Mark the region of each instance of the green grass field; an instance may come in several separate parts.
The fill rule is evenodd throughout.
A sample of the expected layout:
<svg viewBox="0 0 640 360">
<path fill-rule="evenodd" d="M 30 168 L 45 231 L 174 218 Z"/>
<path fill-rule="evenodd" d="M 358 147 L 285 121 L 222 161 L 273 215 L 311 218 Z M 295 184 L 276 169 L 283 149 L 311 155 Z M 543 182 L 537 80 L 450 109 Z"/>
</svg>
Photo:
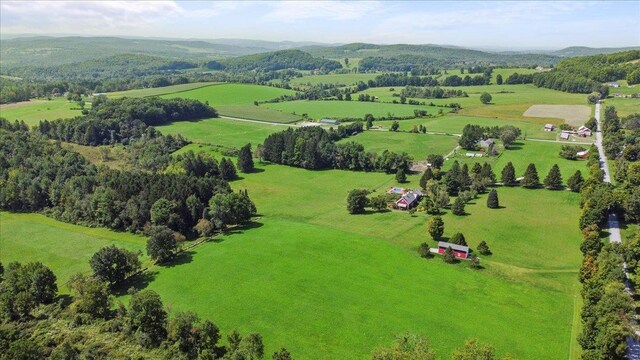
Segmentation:
<svg viewBox="0 0 640 360">
<path fill-rule="evenodd" d="M 156 128 L 164 134 L 180 134 L 192 141 L 198 143 L 218 145 L 229 147 L 240 147 L 248 143 L 257 144 L 261 144 L 266 137 L 272 133 L 279 131 L 285 130 L 286 126 L 274 124 L 245 122 L 220 118 L 215 118 L 191 122 L 176 122 L 169 125 L 164 125 Z"/>
<path fill-rule="evenodd" d="M 70 276 L 78 272 L 90 271 L 89 262 L 90 257 L 102 247 L 114 244 L 135 251 L 139 250 L 144 251 L 147 238 L 129 233 L 120 233 L 101 228 L 91 228 L 64 223 L 39 214 L 20 214 L 4 212 L 0 212 L 0 259 L 5 266 L 9 263 L 15 261 L 26 262 L 39 261 L 52 269 L 58 278 L 58 285 L 64 291 L 63 285 L 67 282 Z"/>
<path fill-rule="evenodd" d="M 380 74 L 372 73 L 352 73 L 348 74 L 338 74 L 316 75 L 311 75 L 305 76 L 291 80 L 290 84 L 293 86 L 303 86 L 308 84 L 315 85 L 322 83 L 325 84 L 338 84 L 342 86 L 350 86 L 362 81 L 366 83 L 368 80 L 372 80 Z"/>
<path fill-rule="evenodd" d="M 377 117 L 388 116 L 388 114 L 396 116 L 413 116 L 416 109 L 421 110 L 426 110 L 430 113 L 436 113 L 438 108 L 426 106 L 417 106 L 396 104 L 373 102 L 345 101 L 309 101 L 302 100 L 296 101 L 267 104 L 262 105 L 262 106 L 288 113 L 294 113 L 298 115 L 307 113 L 310 118 L 318 120 L 324 118 L 363 118 L 365 114 L 370 113 Z"/>
<path fill-rule="evenodd" d="M 161 98 L 173 98 L 177 97 L 195 99 L 203 102 L 207 102 L 213 107 L 217 109 L 221 115 L 244 118 L 263 121 L 288 123 L 299 120 L 299 117 L 289 114 L 271 110 L 265 107 L 256 107 L 253 101 L 260 101 L 269 100 L 287 94 L 294 94 L 295 91 L 266 86 L 243 84 L 217 84 L 198 88 L 191 90 L 183 91 L 162 95 Z"/>
<path fill-rule="evenodd" d="M 396 153 L 405 152 L 412 156 L 415 160 L 424 160 L 428 154 L 437 154 L 446 155 L 457 146 L 458 138 L 454 136 L 430 135 L 400 132 L 376 131 L 366 131 L 356 136 L 341 140 L 342 142 L 353 141 L 362 144 L 367 151 L 373 151 L 379 154 L 387 149 Z"/>
<path fill-rule="evenodd" d="M 533 104 L 586 105 L 586 94 L 573 94 L 542 88 L 538 88 L 533 85 L 526 84 L 524 85 L 502 85 L 468 86 L 455 87 L 454 89 L 465 91 L 470 97 L 465 97 L 445 99 L 414 99 L 420 101 L 424 101 L 428 104 L 432 102 L 438 106 L 455 102 L 460 104 L 464 108 L 458 113 L 462 115 L 490 117 L 505 119 L 526 120 L 540 124 L 549 122 L 562 123 L 561 119 L 552 119 L 524 117 L 523 113 Z M 389 102 L 400 99 L 392 96 L 393 92 L 400 93 L 402 87 L 393 87 L 394 91 L 390 91 L 390 87 L 368 89 L 361 92 L 374 96 L 378 96 L 381 102 Z M 487 105 L 482 104 L 479 99 L 481 93 L 486 92 L 492 94 L 492 103 Z"/>
<path fill-rule="evenodd" d="M 130 90 L 107 93 L 106 95 L 109 97 L 139 97 L 158 96 L 191 90 L 216 84 L 218 84 L 213 82 L 204 82 L 200 83 L 191 83 L 183 84 L 152 88 Z"/>
<path fill-rule="evenodd" d="M 22 120 L 30 126 L 36 125 L 42 120 L 53 120 L 61 118 L 70 118 L 82 115 L 81 110 L 77 109 L 78 105 L 74 102 L 70 102 L 62 97 L 50 100 L 42 99 L 33 100 L 29 102 L 1 105 L 0 108 L 0 116 L 12 121 L 17 120 Z"/>
<path fill-rule="evenodd" d="M 624 98 L 618 98 L 614 97 L 612 98 L 607 98 L 603 103 L 604 107 L 611 106 L 615 106 L 616 109 L 619 116 L 622 117 L 628 116 L 635 113 L 640 113 L 640 99 Z"/>
</svg>

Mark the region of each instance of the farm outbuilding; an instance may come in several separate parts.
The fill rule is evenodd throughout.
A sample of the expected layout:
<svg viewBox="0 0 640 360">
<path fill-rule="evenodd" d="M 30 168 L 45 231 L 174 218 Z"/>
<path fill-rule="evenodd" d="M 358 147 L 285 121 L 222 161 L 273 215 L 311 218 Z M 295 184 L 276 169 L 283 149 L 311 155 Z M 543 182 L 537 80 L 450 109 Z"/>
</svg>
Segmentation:
<svg viewBox="0 0 640 360">
<path fill-rule="evenodd" d="M 544 129 L 544 131 L 550 132 L 554 131 L 555 127 L 555 125 L 553 124 L 545 124 Z"/>
<path fill-rule="evenodd" d="M 407 210 L 417 205 L 419 201 L 423 195 L 419 190 L 412 190 L 405 193 L 396 201 L 395 206 L 400 209 Z"/>
<path fill-rule="evenodd" d="M 341 123 L 337 120 L 331 119 L 322 119 L 320 122 L 320 123 L 328 125 L 338 125 Z"/>
<path fill-rule="evenodd" d="M 569 133 L 571 132 L 563 131 L 562 131 L 560 135 L 560 138 L 563 140 L 569 140 L 571 134 Z"/>
<path fill-rule="evenodd" d="M 469 256 L 469 247 L 450 243 L 441 241 L 439 240 L 437 249 L 431 249 L 431 253 L 436 253 L 441 255 L 445 252 L 447 248 L 451 248 L 453 250 L 455 258 L 463 259 L 467 259 Z"/>
<path fill-rule="evenodd" d="M 592 136 L 592 130 L 584 126 L 580 126 L 578 130 L 577 129 L 577 134 L 582 137 Z"/>
</svg>

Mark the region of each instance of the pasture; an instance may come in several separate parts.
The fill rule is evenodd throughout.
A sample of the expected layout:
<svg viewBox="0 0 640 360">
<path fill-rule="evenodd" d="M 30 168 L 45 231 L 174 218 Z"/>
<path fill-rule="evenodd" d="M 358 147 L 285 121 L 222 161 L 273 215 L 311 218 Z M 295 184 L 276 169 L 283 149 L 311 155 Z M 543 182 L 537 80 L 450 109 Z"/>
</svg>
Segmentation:
<svg viewBox="0 0 640 360">
<path fill-rule="evenodd" d="M 469 97 L 462 97 L 442 99 L 414 99 L 427 104 L 432 102 L 436 105 L 443 105 L 453 103 L 460 103 L 463 108 L 459 111 L 459 115 L 478 116 L 517 120 L 527 120 L 541 124 L 550 122 L 557 124 L 562 123 L 560 119 L 548 118 L 530 118 L 522 115 L 530 106 L 538 104 L 563 105 L 586 105 L 586 94 L 572 94 L 544 88 L 538 88 L 530 84 L 522 85 L 492 85 L 455 87 L 451 89 L 466 91 Z M 400 93 L 402 87 L 383 87 L 367 89 L 361 92 L 374 96 L 378 96 L 381 102 L 399 101 L 399 97 L 394 97 L 393 93 Z M 478 98 L 483 91 L 491 94 L 492 98 L 491 104 L 483 105 Z"/>
<path fill-rule="evenodd" d="M 205 102 L 217 109 L 220 114 L 233 117 L 237 117 L 270 122 L 283 122 L 285 123 L 297 121 L 299 117 L 294 116 L 254 105 L 254 101 L 264 101 L 295 93 L 295 91 L 266 86 L 243 84 L 238 84 L 224 83 L 226 84 L 211 85 L 190 90 L 177 92 L 169 94 L 162 95 L 161 98 L 176 98 L 176 97 L 193 99 Z"/>
<path fill-rule="evenodd" d="M 290 83 L 292 87 L 322 84 L 337 84 L 341 86 L 349 86 L 354 85 L 360 81 L 367 83 L 368 80 L 372 80 L 380 74 L 372 73 L 350 73 L 348 74 L 338 74 L 316 75 L 310 75 L 297 78 L 291 80 Z"/>
<path fill-rule="evenodd" d="M 603 101 L 603 105 L 606 109 L 607 106 L 615 106 L 617 112 L 620 117 L 625 117 L 635 113 L 640 113 L 640 98 L 628 98 L 610 97 Z"/>
<path fill-rule="evenodd" d="M 158 96 L 192 90 L 199 88 L 217 84 L 213 82 L 203 82 L 199 83 L 189 83 L 162 87 L 139 89 L 130 90 L 114 92 L 107 93 L 106 96 L 111 98 L 120 97 L 141 97 Z"/>
<path fill-rule="evenodd" d="M 287 125 L 239 121 L 221 118 L 214 118 L 190 122 L 184 121 L 156 127 L 164 134 L 180 134 L 189 140 L 198 143 L 220 145 L 228 147 L 235 147 L 239 148 L 247 143 L 257 144 L 261 144 L 269 134 L 286 129 Z"/>
<path fill-rule="evenodd" d="M 434 135 L 400 132 L 376 131 L 366 131 L 356 136 L 341 140 L 341 142 L 347 142 L 351 141 L 362 144 L 367 151 L 372 151 L 380 154 L 385 150 L 389 150 L 397 153 L 406 152 L 416 160 L 420 161 L 426 159 L 427 154 L 435 154 L 446 155 L 456 147 L 459 138 L 454 136 L 438 135 Z"/>
<path fill-rule="evenodd" d="M 377 118 L 391 115 L 396 116 L 414 116 L 414 110 L 427 110 L 427 112 L 432 114 L 438 111 L 436 107 L 406 105 L 375 102 L 345 101 L 323 101 L 319 100 L 315 101 L 300 100 L 295 101 L 265 104 L 261 106 L 280 111 L 299 115 L 306 114 L 312 119 L 319 120 L 323 118 L 363 118 L 365 114 L 370 113 Z"/>
<path fill-rule="evenodd" d="M 58 97 L 51 100 L 43 99 L 39 99 L 23 102 L 11 104 L 6 104 L 0 105 L 0 117 L 3 117 L 10 121 L 19 120 L 24 121 L 27 125 L 32 126 L 37 125 L 42 120 L 54 120 L 62 118 L 64 119 L 82 115 L 77 103 L 68 101 L 66 98 Z M 87 108 L 91 106 L 87 103 Z"/>
<path fill-rule="evenodd" d="M 147 238 L 129 233 L 116 232 L 101 228 L 90 228 L 61 222 L 36 213 L 21 214 L 5 212 L 0 212 L 0 259 L 5 266 L 9 263 L 15 261 L 26 262 L 39 261 L 53 270 L 58 279 L 58 284 L 62 291 L 66 291 L 63 285 L 69 280 L 70 276 L 78 272 L 90 271 L 89 259 L 96 251 L 105 246 L 114 245 L 136 251 L 144 251 Z"/>
</svg>

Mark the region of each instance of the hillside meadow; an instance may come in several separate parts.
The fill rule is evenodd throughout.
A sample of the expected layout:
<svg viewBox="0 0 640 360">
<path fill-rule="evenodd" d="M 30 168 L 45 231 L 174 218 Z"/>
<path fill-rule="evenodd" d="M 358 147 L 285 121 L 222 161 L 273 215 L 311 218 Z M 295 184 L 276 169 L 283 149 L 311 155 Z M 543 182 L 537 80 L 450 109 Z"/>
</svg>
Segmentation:
<svg viewBox="0 0 640 360">
<path fill-rule="evenodd" d="M 369 113 L 376 117 L 398 116 L 402 117 L 409 116 L 414 117 L 414 110 L 427 110 L 428 113 L 435 113 L 440 108 L 425 106 L 417 106 L 375 102 L 345 101 L 300 100 L 295 101 L 272 103 L 261 105 L 265 107 L 283 112 L 300 115 L 307 114 L 309 118 L 317 120 L 325 118 L 334 118 L 338 119 L 347 118 L 363 118 L 365 114 Z"/>
<path fill-rule="evenodd" d="M 0 105 L 0 117 L 3 117 L 10 121 L 18 120 L 23 121 L 30 126 L 38 125 L 41 120 L 51 120 L 71 118 L 82 115 L 81 111 L 77 103 L 68 101 L 65 97 L 58 97 L 51 100 L 43 99 L 37 99 L 26 102 Z M 90 103 L 85 106 L 90 108 Z"/>
</svg>

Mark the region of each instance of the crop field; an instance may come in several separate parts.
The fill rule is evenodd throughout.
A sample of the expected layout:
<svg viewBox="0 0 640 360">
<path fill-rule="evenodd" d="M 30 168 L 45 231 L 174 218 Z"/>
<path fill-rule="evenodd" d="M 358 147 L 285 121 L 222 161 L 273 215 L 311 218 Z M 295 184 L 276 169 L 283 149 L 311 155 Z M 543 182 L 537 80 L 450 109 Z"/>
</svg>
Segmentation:
<svg viewBox="0 0 640 360">
<path fill-rule="evenodd" d="M 30 126 L 36 125 L 42 120 L 53 120 L 61 118 L 70 118 L 82 115 L 81 111 L 75 102 L 69 102 L 66 98 L 61 97 L 50 100 L 43 99 L 41 100 L 35 100 L 13 104 L 8 104 L 0 105 L 0 116 L 12 121 L 17 120 L 22 120 Z"/>
<path fill-rule="evenodd" d="M 367 151 L 372 151 L 379 154 L 388 149 L 396 153 L 405 152 L 417 160 L 424 160 L 428 154 L 435 154 L 446 155 L 457 146 L 458 137 L 442 135 L 431 135 L 401 132 L 375 131 L 366 131 L 355 136 L 340 141 L 344 142 L 353 141 L 362 144 Z"/>
<path fill-rule="evenodd" d="M 111 98 L 112 97 L 138 97 L 159 96 L 167 94 L 171 94 L 179 92 L 187 91 L 212 85 L 217 84 L 213 82 L 204 82 L 200 83 L 191 83 L 183 84 L 152 88 L 130 90 L 107 93 L 106 95 Z"/>
<path fill-rule="evenodd" d="M 139 250 L 144 251 L 146 242 L 146 238 L 128 233 L 120 233 L 101 228 L 91 228 L 60 222 L 42 215 L 33 213 L 23 214 L 0 212 L 0 253 L 1 261 L 5 266 L 12 261 L 28 262 L 33 261 L 39 261 L 53 270 L 57 277 L 59 286 L 68 281 L 70 276 L 78 272 L 90 271 L 89 259 L 98 250 L 104 246 L 115 245 L 135 251 Z"/>
<path fill-rule="evenodd" d="M 262 106 L 288 113 L 294 113 L 298 115 L 307 113 L 310 118 L 318 120 L 324 118 L 363 118 L 365 114 L 369 113 L 373 114 L 376 118 L 390 115 L 399 116 L 414 116 L 414 110 L 427 110 L 428 113 L 433 113 L 437 111 L 435 107 L 406 105 L 374 102 L 344 101 L 309 101 L 301 100 L 297 101 L 265 104 L 260 106 Z"/>
<path fill-rule="evenodd" d="M 584 124 L 588 119 L 591 114 L 591 108 L 586 105 L 533 105 L 525 111 L 523 115 L 526 117 L 549 118 L 557 118 L 564 119 L 564 122 L 570 125 L 577 127 Z"/>
<path fill-rule="evenodd" d="M 463 108 L 458 113 L 462 115 L 492 117 L 504 119 L 527 120 L 541 124 L 549 122 L 559 124 L 561 120 L 552 118 L 529 118 L 522 115 L 530 106 L 538 104 L 567 105 L 586 105 L 586 94 L 571 94 L 544 88 L 538 88 L 529 84 L 523 85 L 501 85 L 467 86 L 456 87 L 452 89 L 466 91 L 469 97 L 462 97 L 443 99 L 414 99 L 427 104 L 432 102 L 436 105 L 443 105 L 453 103 L 459 103 Z M 390 91 L 391 87 L 370 88 L 361 92 L 374 96 L 378 96 L 380 100 L 384 102 L 399 101 L 399 97 L 392 97 L 393 93 L 400 93 L 402 87 L 393 87 L 394 91 Z M 482 92 L 489 92 L 492 96 L 491 104 L 483 105 L 478 98 Z"/>
<path fill-rule="evenodd" d="M 156 128 L 164 134 L 180 134 L 192 141 L 198 143 L 220 145 L 228 147 L 240 147 L 248 143 L 257 144 L 261 144 L 266 137 L 271 133 L 284 130 L 286 126 L 275 124 L 248 122 L 218 118 L 189 122 L 175 122 L 169 125 L 164 125 Z"/>
</svg>

